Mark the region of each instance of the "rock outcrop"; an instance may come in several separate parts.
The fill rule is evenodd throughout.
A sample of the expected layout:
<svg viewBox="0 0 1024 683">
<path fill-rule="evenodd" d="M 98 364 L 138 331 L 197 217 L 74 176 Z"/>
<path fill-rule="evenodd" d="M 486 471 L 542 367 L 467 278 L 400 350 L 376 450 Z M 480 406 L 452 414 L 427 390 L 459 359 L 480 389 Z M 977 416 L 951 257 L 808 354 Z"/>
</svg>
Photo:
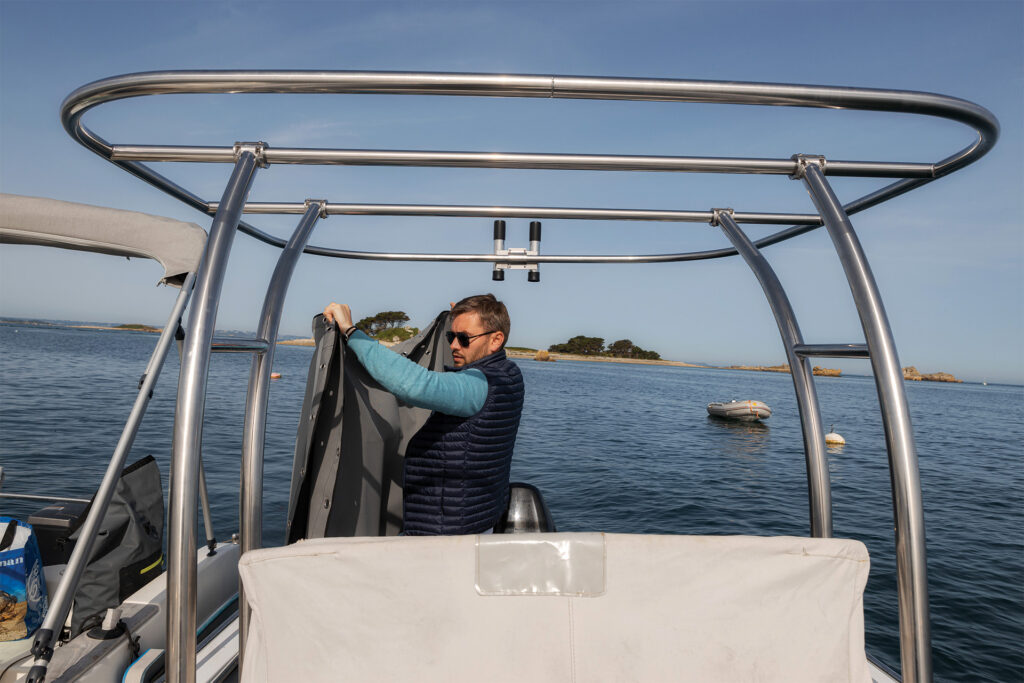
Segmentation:
<svg viewBox="0 0 1024 683">
<path fill-rule="evenodd" d="M 841 369 L 834 369 L 826 368 L 818 366 L 812 366 L 812 374 L 816 376 L 820 376 L 837 377 L 841 376 Z"/>
<path fill-rule="evenodd" d="M 920 373 L 915 366 L 908 366 L 903 368 L 903 375 L 905 380 L 916 381 L 930 381 L 956 383 L 962 383 L 962 380 L 958 379 L 950 373 L 940 372 L 925 374 Z"/>
<path fill-rule="evenodd" d="M 771 372 L 788 373 L 790 372 L 790 368 L 788 364 L 781 364 L 783 365 L 771 366 L 755 366 L 737 365 L 729 366 L 723 369 L 745 370 L 752 371 Z"/>
<path fill-rule="evenodd" d="M 555 359 L 551 357 L 549 351 L 541 349 L 543 350 L 538 350 L 534 357 L 534 361 L 550 362 L 554 362 Z"/>
</svg>

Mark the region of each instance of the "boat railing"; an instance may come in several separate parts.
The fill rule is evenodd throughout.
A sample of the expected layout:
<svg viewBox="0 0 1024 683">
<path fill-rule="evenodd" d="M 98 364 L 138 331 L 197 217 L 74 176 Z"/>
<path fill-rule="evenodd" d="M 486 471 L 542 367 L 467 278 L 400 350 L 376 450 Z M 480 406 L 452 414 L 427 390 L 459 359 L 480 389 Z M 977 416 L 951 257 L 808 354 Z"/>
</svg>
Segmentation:
<svg viewBox="0 0 1024 683">
<path fill-rule="evenodd" d="M 189 273 L 186 277 L 141 378 L 132 408 L 79 533 L 79 537 L 72 550 L 65 570 L 54 594 L 49 601 L 49 606 L 43 621 L 34 638 L 32 652 L 35 659 L 29 674 L 29 680 L 43 680 L 58 637 L 68 616 L 78 584 L 91 556 L 92 548 L 146 411 L 190 296 L 195 279 L 195 273 Z"/>
<path fill-rule="evenodd" d="M 808 357 L 870 358 L 878 389 L 893 483 L 902 674 L 906 682 L 932 680 L 923 516 L 917 460 L 899 363 L 881 297 L 848 216 L 920 187 L 978 160 L 995 144 L 999 128 L 995 117 L 982 107 L 960 99 L 923 92 L 803 85 L 559 76 L 389 72 L 171 71 L 123 75 L 97 81 L 72 92 L 62 105 L 62 123 L 75 140 L 121 168 L 213 218 L 204 259 L 198 272 L 183 353 L 175 422 L 170 505 L 168 565 L 167 681 L 195 680 L 196 499 L 200 481 L 200 449 L 206 382 L 218 304 L 234 235 L 237 230 L 283 250 L 265 296 L 256 344 L 247 350 L 254 353 L 247 400 L 242 464 L 241 543 L 243 552 L 260 547 L 263 447 L 269 377 L 284 296 L 298 256 L 301 252 L 341 258 L 393 261 L 491 262 L 496 280 L 509 268 L 526 268 L 531 281 L 538 280 L 540 263 L 644 263 L 686 261 L 742 255 L 762 285 L 779 327 L 793 376 L 803 428 L 812 536 L 829 537 L 832 533 L 830 485 L 820 415 Z M 978 135 L 974 142 L 931 163 L 841 160 L 796 153 L 789 159 L 452 151 L 279 148 L 264 142 L 233 142 L 220 146 L 112 144 L 84 126 L 83 116 L 95 106 L 134 96 L 201 93 L 372 94 L 625 100 L 850 109 L 939 117 L 965 124 Z M 819 214 L 743 212 L 717 208 L 688 211 L 637 209 L 335 203 L 325 200 L 248 203 L 248 194 L 257 170 L 272 164 L 447 167 L 781 175 L 803 182 Z M 867 342 L 805 344 L 784 289 L 759 250 L 823 226 L 828 231 L 847 276 Z M 371 252 L 334 249 L 307 243 L 317 220 L 333 215 L 486 217 L 496 219 L 493 254 Z M 541 255 L 539 220 L 548 219 L 692 222 L 719 226 L 733 247 L 667 254 Z M 205 199 L 154 170 L 146 162 L 233 163 L 232 175 L 219 201 Z M 827 180 L 827 176 L 895 179 L 877 190 L 840 205 Z M 242 215 L 291 214 L 303 216 L 287 242 L 242 221 Z M 505 249 L 504 218 L 534 220 L 529 249 Z M 745 224 L 786 225 L 781 230 L 752 242 L 739 226 Z M 240 634 L 243 649 L 247 624 L 243 610 Z"/>
</svg>

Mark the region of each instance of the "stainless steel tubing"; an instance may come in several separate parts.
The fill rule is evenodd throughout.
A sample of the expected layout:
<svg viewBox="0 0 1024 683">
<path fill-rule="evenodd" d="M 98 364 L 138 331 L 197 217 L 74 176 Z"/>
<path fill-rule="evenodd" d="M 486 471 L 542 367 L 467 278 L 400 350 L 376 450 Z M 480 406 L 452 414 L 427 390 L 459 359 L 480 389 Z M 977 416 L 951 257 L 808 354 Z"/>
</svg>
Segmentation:
<svg viewBox="0 0 1024 683">
<path fill-rule="evenodd" d="M 216 353 L 252 353 L 261 354 L 266 352 L 268 347 L 268 341 L 261 338 L 251 339 L 227 337 L 215 337 L 211 342 L 211 352 Z"/>
<path fill-rule="evenodd" d="M 732 218 L 728 211 L 716 212 L 716 221 L 730 241 L 747 263 L 760 283 L 777 322 L 790 367 L 799 409 L 804 443 L 808 485 L 811 537 L 830 538 L 833 532 L 829 467 L 824 447 L 824 432 L 821 421 L 819 404 L 809 361 L 797 355 L 793 348 L 804 343 L 794 312 L 783 287 L 771 266 Z"/>
<path fill-rule="evenodd" d="M 712 211 L 691 211 L 536 207 L 441 205 L 325 203 L 325 215 L 428 216 L 439 217 L 549 219 L 610 220 L 709 223 L 713 218 Z M 747 223 L 781 225 L 797 224 L 821 226 L 821 218 L 814 214 L 752 213 L 735 212 L 733 218 L 738 223 Z M 251 202 L 246 204 L 244 214 L 303 214 L 307 208 L 304 203 L 287 203 Z M 217 201 L 207 204 L 209 213 L 215 213 L 218 206 Z"/>
<path fill-rule="evenodd" d="M 247 395 L 243 440 L 240 498 L 240 532 L 241 554 L 262 546 L 263 461 L 267 408 L 276 341 L 288 288 L 297 262 L 323 211 L 323 203 L 310 201 L 304 214 L 286 246 L 280 255 L 265 296 L 258 329 L 259 336 L 268 341 L 267 353 L 253 356 Z M 249 608 L 240 582 L 239 587 L 239 663 L 240 667 L 248 632 Z"/>
<path fill-rule="evenodd" d="M 212 520 L 212 515 L 209 500 L 208 491 L 202 458 L 200 456 L 199 467 L 199 492 L 200 506 L 203 516 L 204 529 L 206 536 L 207 546 L 211 553 L 212 553 L 216 543 Z"/>
<path fill-rule="evenodd" d="M 492 253 L 478 254 L 439 254 L 368 252 L 330 249 L 313 247 L 305 249 L 307 253 L 358 260 L 433 262 L 498 263 L 520 264 L 541 263 L 561 263 L 582 264 L 605 263 L 664 263 L 691 260 L 698 258 L 712 258 L 716 256 L 702 256 L 707 252 L 636 255 L 534 255 L 518 254 L 496 255 Z"/>
<path fill-rule="evenodd" d="M 170 71 L 127 74 L 92 82 L 71 93 L 61 105 L 61 120 L 68 133 L 80 143 L 109 158 L 113 148 L 81 124 L 83 113 L 102 103 L 139 96 L 182 93 L 284 93 L 415 94 L 695 102 L 810 107 L 898 112 L 946 118 L 971 126 L 978 134 L 978 141 L 941 161 L 944 173 L 974 161 L 989 150 L 998 136 L 998 122 L 989 111 L 970 102 L 926 92 L 786 84 L 657 79 L 582 77 L 551 75 L 521 75 L 403 72 L 308 71 Z"/>
<path fill-rule="evenodd" d="M 202 436 L 203 413 L 212 340 L 221 290 L 233 240 L 241 214 L 257 165 L 256 156 L 250 151 L 242 151 L 238 158 L 221 200 L 221 209 L 214 218 L 197 278 L 195 303 L 190 310 L 179 381 L 174 428 L 172 469 L 169 502 L 167 591 L 167 622 L 166 680 L 170 683 L 194 683 L 196 650 L 196 504 Z"/>
<path fill-rule="evenodd" d="M 271 164 L 300 164 L 369 166 L 460 167 L 522 169 L 538 169 L 759 174 L 792 175 L 798 170 L 793 159 L 617 155 L 560 154 L 542 153 L 501 153 L 489 152 L 288 148 L 270 147 L 265 150 L 266 161 Z M 222 163 L 234 161 L 233 147 L 199 147 L 144 145 L 113 145 L 109 158 L 113 161 L 145 161 Z M 828 175 L 893 178 L 932 178 L 934 174 L 933 164 L 924 163 L 840 161 L 829 161 L 826 171 Z"/>
<path fill-rule="evenodd" d="M 869 358 L 870 354 L 867 345 L 863 344 L 799 344 L 794 346 L 794 350 L 796 354 L 802 357 L 858 358 Z"/>
<path fill-rule="evenodd" d="M 880 403 L 891 472 L 894 510 L 902 673 L 904 683 L 930 683 L 932 676 L 924 518 L 917 456 L 902 373 L 892 333 L 877 286 L 863 250 L 849 220 L 824 176 L 816 164 L 808 163 L 803 178 L 814 203 L 824 220 L 848 279 L 869 349 Z"/>
<path fill-rule="evenodd" d="M 72 497 L 54 496 L 27 494 L 5 493 L 0 492 L 0 498 L 6 498 L 11 499 L 47 502 L 62 502 L 83 503 L 87 504 L 91 502 L 89 499 L 76 498 Z"/>
<path fill-rule="evenodd" d="M 655 79 L 593 78 L 581 77 L 442 73 L 288 71 L 178 71 L 129 74 L 105 79 L 82 86 L 65 99 L 61 107 L 62 124 L 74 140 L 109 160 L 116 147 L 85 127 L 81 120 L 86 111 L 100 104 L 129 97 L 179 93 L 371 93 L 622 99 L 811 107 L 898 112 L 951 119 L 975 129 L 977 141 L 933 164 L 931 177 L 905 178 L 851 202 L 845 208 L 849 215 L 914 189 L 976 161 L 992 148 L 999 136 L 999 123 L 989 110 L 964 100 L 925 92 L 799 85 Z M 141 163 L 124 160 L 111 161 L 190 206 L 205 212 L 205 201 Z M 796 225 L 755 242 L 760 249 L 807 232 L 817 226 Z M 285 242 L 242 222 L 239 230 L 269 245 L 283 247 Z M 674 260 L 699 260 L 733 256 L 733 248 L 690 253 Z M 350 257 L 345 252 L 309 245 L 305 253 L 342 258 Z M 189 148 L 206 155 L 224 153 L 204 151 L 217 148 Z M 175 147 L 167 147 L 168 156 L 186 153 Z M 864 168 L 863 175 L 876 175 L 879 168 Z M 874 162 L 848 162 L 870 165 Z"/>
<path fill-rule="evenodd" d="M 52 648 L 54 635 L 59 634 L 68 616 L 75 591 L 90 557 L 95 539 L 116 487 L 164 364 L 168 352 L 174 340 L 174 334 L 190 297 L 196 277 L 195 273 L 188 273 L 172 307 L 170 314 L 148 362 L 132 408 L 82 527 L 60 582 L 50 601 L 48 611 L 33 643 L 34 667 L 42 667 L 41 675 L 45 677 L 45 668 L 51 657 L 39 655 Z"/>
</svg>

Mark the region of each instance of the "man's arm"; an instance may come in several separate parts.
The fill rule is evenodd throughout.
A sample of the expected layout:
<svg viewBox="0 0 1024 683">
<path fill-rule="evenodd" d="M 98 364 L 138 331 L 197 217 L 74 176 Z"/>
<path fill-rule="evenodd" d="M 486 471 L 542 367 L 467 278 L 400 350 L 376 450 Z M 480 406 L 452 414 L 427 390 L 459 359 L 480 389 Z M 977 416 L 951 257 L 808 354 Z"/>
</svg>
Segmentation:
<svg viewBox="0 0 1024 683">
<path fill-rule="evenodd" d="M 450 373 L 433 372 L 386 348 L 357 329 L 349 335 L 348 344 L 366 370 L 384 387 L 405 403 L 451 415 L 467 417 L 477 413 L 483 407 L 487 394 L 487 381 L 483 373 L 475 369 Z M 353 327 L 349 307 L 333 303 L 323 312 L 328 321 L 336 321 L 343 333 Z"/>
</svg>

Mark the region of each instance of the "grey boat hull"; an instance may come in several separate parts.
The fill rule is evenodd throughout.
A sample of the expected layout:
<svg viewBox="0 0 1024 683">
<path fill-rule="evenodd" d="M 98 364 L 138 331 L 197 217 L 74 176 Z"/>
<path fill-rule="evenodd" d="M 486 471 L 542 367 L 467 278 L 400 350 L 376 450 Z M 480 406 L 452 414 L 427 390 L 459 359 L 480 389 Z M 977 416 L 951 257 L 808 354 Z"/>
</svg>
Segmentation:
<svg viewBox="0 0 1024 683">
<path fill-rule="evenodd" d="M 719 402 L 708 403 L 707 410 L 710 416 L 721 418 L 749 422 L 767 419 L 771 416 L 772 412 L 769 406 L 760 401 L 752 400 L 743 400 L 741 401 Z"/>
</svg>

